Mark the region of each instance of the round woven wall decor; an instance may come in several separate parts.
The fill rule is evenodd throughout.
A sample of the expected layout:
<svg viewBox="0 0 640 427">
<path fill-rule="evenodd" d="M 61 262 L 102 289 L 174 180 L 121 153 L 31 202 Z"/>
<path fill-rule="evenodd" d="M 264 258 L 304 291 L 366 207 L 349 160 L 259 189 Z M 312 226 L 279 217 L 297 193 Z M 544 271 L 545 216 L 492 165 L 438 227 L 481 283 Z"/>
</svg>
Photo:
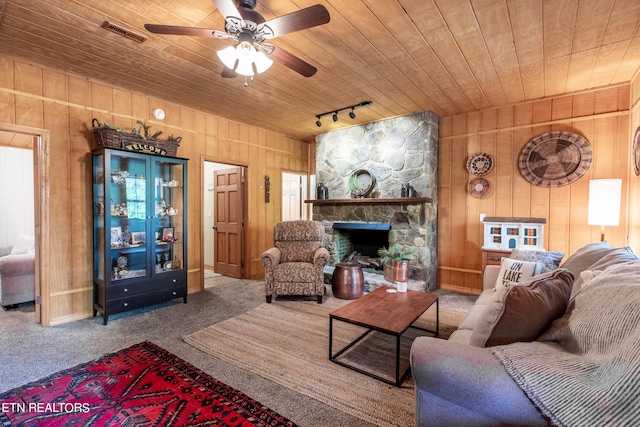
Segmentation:
<svg viewBox="0 0 640 427">
<path fill-rule="evenodd" d="M 541 187 L 554 188 L 568 185 L 580 179 L 588 170 L 591 164 L 593 156 L 592 148 L 587 140 L 583 137 L 574 133 L 565 131 L 555 131 L 541 134 L 531 139 L 523 149 L 520 155 L 518 165 L 521 175 L 530 183 Z"/>
<path fill-rule="evenodd" d="M 469 157 L 466 165 L 468 172 L 476 176 L 482 176 L 486 174 L 492 170 L 494 163 L 492 156 L 486 153 L 477 153 Z"/>
<path fill-rule="evenodd" d="M 467 192 L 472 196 L 477 198 L 481 198 L 485 197 L 488 193 L 490 188 L 490 184 L 486 179 L 482 178 L 473 178 L 467 185 Z"/>
<path fill-rule="evenodd" d="M 636 176 L 640 176 L 640 125 L 636 130 L 634 137 L 632 150 L 633 156 L 633 165 Z"/>
</svg>

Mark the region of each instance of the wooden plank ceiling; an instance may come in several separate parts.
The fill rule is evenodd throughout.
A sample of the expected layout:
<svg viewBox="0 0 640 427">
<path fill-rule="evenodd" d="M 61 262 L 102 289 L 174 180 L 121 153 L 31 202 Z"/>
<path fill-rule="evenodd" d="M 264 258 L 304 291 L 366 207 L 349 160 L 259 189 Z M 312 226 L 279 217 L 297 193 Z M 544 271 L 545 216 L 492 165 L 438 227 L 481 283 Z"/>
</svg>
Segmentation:
<svg viewBox="0 0 640 427">
<path fill-rule="evenodd" d="M 640 8 L 637 0 L 258 0 L 256 10 L 268 20 L 319 3 L 328 9 L 332 19 L 328 24 L 275 38 L 273 44 L 296 55 L 319 68 L 316 76 L 306 78 L 277 63 L 245 87 L 243 78 L 221 78 L 222 66 L 215 52 L 231 44 L 228 40 L 152 34 L 143 29 L 145 23 L 189 26 L 224 30 L 224 20 L 211 0 L 0 0 L 0 53 L 69 72 L 304 140 L 329 130 L 427 110 L 445 116 L 629 81 L 640 67 Z M 335 124 L 328 115 L 317 128 L 315 115 L 370 100 L 372 105 L 357 109 L 355 120 L 343 112 Z M 100 28 L 105 20 L 149 38 L 142 45 Z"/>
</svg>

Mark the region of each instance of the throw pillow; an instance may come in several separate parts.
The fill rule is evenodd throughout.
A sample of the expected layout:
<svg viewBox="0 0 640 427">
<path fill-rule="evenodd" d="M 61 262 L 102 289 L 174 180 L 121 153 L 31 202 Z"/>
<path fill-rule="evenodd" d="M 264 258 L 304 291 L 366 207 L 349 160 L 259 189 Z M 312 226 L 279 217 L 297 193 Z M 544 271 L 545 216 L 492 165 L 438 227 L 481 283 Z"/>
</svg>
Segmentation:
<svg viewBox="0 0 640 427">
<path fill-rule="evenodd" d="M 612 248 L 597 260 L 590 265 L 587 270 L 604 270 L 613 265 L 625 262 L 633 262 L 638 260 L 638 258 L 630 247 Z M 582 271 L 576 277 L 573 288 L 571 298 L 574 298 L 586 282 L 582 276 Z"/>
<path fill-rule="evenodd" d="M 561 267 L 570 270 L 575 277 L 579 277 L 580 273 L 585 270 L 590 270 L 592 265 L 610 252 L 617 248 L 611 246 L 606 242 L 595 242 L 586 245 L 574 252 L 565 262 L 561 264 Z"/>
<path fill-rule="evenodd" d="M 530 250 L 514 249 L 509 256 L 509 258 L 513 259 L 539 263 L 541 266 L 540 273 L 545 273 L 549 271 L 554 270 L 559 267 L 560 263 L 564 257 L 565 254 L 561 252 L 551 251 L 540 251 Z"/>
<path fill-rule="evenodd" d="M 21 233 L 19 233 L 16 238 L 16 241 L 12 249 L 11 254 L 15 255 L 16 254 L 24 254 L 28 253 L 30 249 L 34 246 L 34 238 Z"/>
<path fill-rule="evenodd" d="M 514 342 L 523 342 L 536 340 L 542 333 L 546 331 L 554 320 L 562 316 L 566 310 L 574 278 L 568 270 L 562 269 L 557 269 L 550 272 L 540 275 L 518 284 L 513 283 L 506 286 L 499 287 L 495 293 L 492 301 L 488 303 L 470 338 L 469 344 L 480 347 L 510 344 Z"/>
<path fill-rule="evenodd" d="M 506 285 L 512 282 L 516 282 L 516 283 L 529 278 L 539 273 L 539 267 L 537 263 L 533 262 L 514 260 L 510 258 L 505 258 L 503 257 L 501 261 L 501 268 L 496 281 L 495 287 L 498 288 Z"/>
</svg>

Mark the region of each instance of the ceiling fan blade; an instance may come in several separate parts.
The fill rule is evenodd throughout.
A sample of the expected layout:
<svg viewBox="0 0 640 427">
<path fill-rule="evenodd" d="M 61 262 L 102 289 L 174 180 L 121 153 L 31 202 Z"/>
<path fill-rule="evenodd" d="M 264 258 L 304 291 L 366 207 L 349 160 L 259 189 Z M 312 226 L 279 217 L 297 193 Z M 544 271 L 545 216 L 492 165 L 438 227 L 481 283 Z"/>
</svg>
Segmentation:
<svg viewBox="0 0 640 427">
<path fill-rule="evenodd" d="M 225 20 L 229 17 L 234 17 L 242 20 L 242 17 L 238 9 L 234 4 L 233 0 L 212 0 L 218 10 L 222 15 Z"/>
<path fill-rule="evenodd" d="M 311 77 L 317 72 L 317 68 L 294 55 L 280 48 L 273 46 L 273 51 L 267 56 L 271 59 L 306 77 Z"/>
<path fill-rule="evenodd" d="M 228 36 L 223 32 L 218 30 L 199 28 L 179 26 L 175 26 L 154 24 L 145 24 L 144 27 L 150 32 L 158 34 L 183 35 L 190 36 L 205 37 L 222 38 L 221 35 Z"/>
<path fill-rule="evenodd" d="M 268 26 L 271 30 L 271 35 L 267 30 L 265 38 L 273 38 L 297 31 L 328 23 L 331 19 L 328 10 L 322 5 L 318 4 L 313 6 L 275 18 L 264 23 L 264 26 Z"/>
<path fill-rule="evenodd" d="M 224 78 L 233 78 L 237 77 L 238 74 L 233 70 L 225 66 L 222 72 L 221 76 Z"/>
</svg>

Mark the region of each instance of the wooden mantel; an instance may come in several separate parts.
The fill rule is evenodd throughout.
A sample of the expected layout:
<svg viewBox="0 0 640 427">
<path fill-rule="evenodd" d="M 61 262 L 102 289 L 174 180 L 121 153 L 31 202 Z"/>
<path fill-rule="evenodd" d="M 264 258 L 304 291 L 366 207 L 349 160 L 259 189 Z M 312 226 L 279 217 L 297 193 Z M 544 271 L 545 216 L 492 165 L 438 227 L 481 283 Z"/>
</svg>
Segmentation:
<svg viewBox="0 0 640 427">
<path fill-rule="evenodd" d="M 316 205 L 326 205 L 349 204 L 410 204 L 431 203 L 433 199 L 425 197 L 413 197 L 409 198 L 362 198 L 340 199 L 312 199 L 303 201 L 306 203 L 312 203 Z"/>
</svg>

